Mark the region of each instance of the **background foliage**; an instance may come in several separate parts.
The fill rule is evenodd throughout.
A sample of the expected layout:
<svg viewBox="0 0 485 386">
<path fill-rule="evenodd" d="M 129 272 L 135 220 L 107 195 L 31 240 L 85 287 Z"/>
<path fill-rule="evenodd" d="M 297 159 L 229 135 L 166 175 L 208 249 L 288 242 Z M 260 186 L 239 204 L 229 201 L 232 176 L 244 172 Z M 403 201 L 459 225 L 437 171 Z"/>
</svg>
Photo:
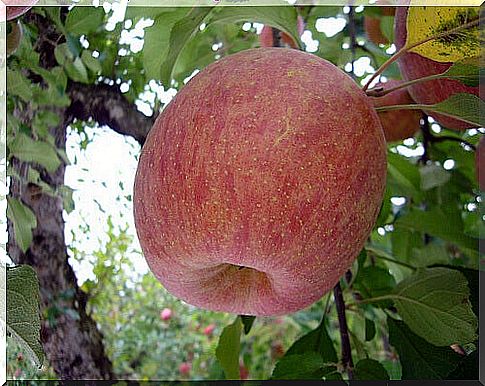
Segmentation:
<svg viewBox="0 0 485 386">
<path fill-rule="evenodd" d="M 478 378 L 477 334 L 479 240 L 483 227 L 484 210 L 476 178 L 474 149 L 484 129 L 455 132 L 439 126 L 430 117 L 428 123 L 435 136 L 447 135 L 459 139 L 424 143 L 421 131 L 412 139 L 388 145 L 388 173 L 385 197 L 376 226 L 348 276 L 341 283 L 346 301 L 355 379 Z M 55 7 L 35 7 L 31 12 L 44 16 L 64 39 L 50 42 L 49 36 L 39 36 L 36 26 L 28 17 L 19 19 L 23 34 L 19 47 L 8 59 L 8 129 L 7 142 L 8 158 L 31 162 L 53 172 L 62 160 L 77 163 L 56 145 L 48 129 L 60 124 L 56 109 L 71 105 L 68 83 L 117 85 L 124 98 L 147 115 L 160 110 L 167 102 L 167 95 L 181 88 L 193 74 L 219 58 L 257 45 L 262 22 L 293 35 L 301 46 L 347 71 L 360 85 L 394 53 L 391 45 L 375 45 L 364 35 L 363 16 L 380 14 L 376 7 L 345 8 L 336 6 L 314 7 L 148 8 L 128 7 L 124 16 L 118 3 L 101 7 L 74 7 L 67 12 Z M 185 304 L 168 294 L 150 273 L 137 273 L 135 258 L 140 255 L 130 224 L 112 220 L 111 213 L 106 218 L 104 243 L 94 250 L 85 250 L 83 241 L 93 235 L 87 222 L 72 231 L 69 258 L 75 266 L 91 265 L 92 275 L 80 284 L 88 296 L 87 310 L 104 336 L 105 350 L 118 377 L 138 379 L 219 379 L 229 372 L 256 379 L 301 378 L 340 379 L 347 376 L 341 364 L 339 325 L 331 293 L 307 309 L 281 318 L 257 318 L 248 334 L 242 333 L 239 363 L 221 363 L 217 350 L 234 350 L 239 332 L 228 330 L 217 346 L 224 327 L 241 323 L 231 315 L 203 311 Z M 8 378 L 57 378 L 47 362 L 40 370 L 26 357 L 26 348 L 8 339 Z M 9 219 L 13 222 L 16 241 L 24 253 L 29 247 L 37 220 L 32 210 L 13 198 L 9 202 Z M 62 197 L 66 214 L 77 210 L 83 199 L 65 185 L 53 190 L 33 167 L 22 177 L 10 168 L 10 178 L 24 179 L 39 186 L 43 193 Z M 72 122 L 69 134 L 78 136 L 77 146 L 84 152 L 93 140 L 89 133 L 103 124 L 90 118 Z M 39 65 L 42 44 L 53 44 L 56 65 L 48 71 Z M 54 323 L 60 313 L 73 313 L 72 309 L 48 308 L 43 310 L 41 318 Z M 306 29 L 301 42 L 295 27 L 298 13 L 306 20 Z M 392 18 L 383 17 L 381 27 L 392 42 Z M 400 79 L 399 69 L 394 63 L 384 73 L 385 77 Z M 117 199 L 131 206 L 131 188 L 119 185 L 125 196 Z M 13 113 L 27 106 L 35 113 L 26 120 Z M 170 308 L 174 313 L 168 321 L 160 320 L 161 309 Z M 181 363 L 190 363 L 190 373 L 180 370 Z M 213 333 L 204 334 L 205 327 L 215 325 Z"/>
</svg>

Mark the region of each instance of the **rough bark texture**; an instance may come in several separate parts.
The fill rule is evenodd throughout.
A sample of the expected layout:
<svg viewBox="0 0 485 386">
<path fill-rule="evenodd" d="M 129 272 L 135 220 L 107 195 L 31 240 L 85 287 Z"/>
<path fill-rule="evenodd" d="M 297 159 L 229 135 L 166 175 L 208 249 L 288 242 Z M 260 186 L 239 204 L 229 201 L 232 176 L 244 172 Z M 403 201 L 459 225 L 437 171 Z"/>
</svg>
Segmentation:
<svg viewBox="0 0 485 386">
<path fill-rule="evenodd" d="M 112 364 L 105 354 L 102 337 L 95 322 L 86 312 L 87 296 L 78 286 L 75 274 L 68 261 L 67 249 L 64 236 L 63 205 L 61 197 L 56 197 L 43 193 L 39 186 L 12 178 L 10 185 L 10 195 L 20 200 L 35 212 L 38 226 L 33 231 L 33 242 L 25 254 L 15 243 L 12 223 L 8 222 L 8 252 L 14 263 L 31 265 L 36 271 L 40 282 L 42 321 L 41 338 L 48 361 L 60 379 L 114 379 Z M 84 85 L 72 82 L 68 86 L 68 93 L 72 102 L 68 108 L 58 108 L 52 111 L 64 119 L 59 126 L 51 130 L 59 149 L 65 150 L 66 128 L 74 118 L 84 120 L 91 117 L 101 124 L 105 124 L 120 133 L 132 136 L 142 144 L 154 118 L 147 118 L 123 97 L 118 88 L 101 85 Z M 53 52 L 55 47 L 50 42 L 63 42 L 63 37 L 55 31 L 51 22 L 38 14 L 30 13 L 25 16 L 27 21 L 36 25 L 39 31 L 39 39 L 34 48 L 41 53 L 40 63 L 46 70 L 56 65 Z M 54 189 L 63 185 L 66 165 L 62 164 L 54 173 L 49 173 L 38 165 L 11 159 L 11 166 L 21 176 L 26 176 L 30 167 L 40 171 L 42 179 Z M 28 126 L 35 112 L 29 106 L 15 111 L 15 115 Z M 43 82 L 33 76 L 34 81 Z"/>
<path fill-rule="evenodd" d="M 92 118 L 101 125 L 107 125 L 115 131 L 121 134 L 131 136 L 141 144 L 143 144 L 148 133 L 153 124 L 154 120 L 152 117 L 147 117 L 135 108 L 133 104 L 127 101 L 119 90 L 118 86 L 110 86 L 102 84 L 94 85 L 89 85 L 73 82 L 69 86 L 68 92 L 72 102 L 68 110 L 68 115 L 82 120 L 86 120 Z"/>
</svg>

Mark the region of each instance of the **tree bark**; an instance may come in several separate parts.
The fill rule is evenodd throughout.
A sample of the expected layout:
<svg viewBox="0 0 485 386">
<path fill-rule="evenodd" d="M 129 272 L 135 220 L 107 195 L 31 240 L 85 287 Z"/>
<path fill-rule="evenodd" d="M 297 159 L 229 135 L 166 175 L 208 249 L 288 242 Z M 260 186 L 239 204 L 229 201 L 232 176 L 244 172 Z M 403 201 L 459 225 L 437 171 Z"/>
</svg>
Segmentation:
<svg viewBox="0 0 485 386">
<path fill-rule="evenodd" d="M 94 320 L 86 312 L 86 295 L 79 287 L 73 270 L 68 261 L 68 256 L 64 236 L 64 223 L 62 215 L 63 207 L 62 198 L 58 196 L 54 197 L 44 193 L 36 184 L 22 182 L 12 177 L 10 185 L 10 195 L 20 200 L 34 211 L 37 219 L 37 226 L 33 231 L 33 241 L 26 253 L 22 252 L 15 242 L 13 235 L 12 223 L 8 222 L 8 254 L 16 264 L 28 264 L 36 270 L 40 286 L 42 319 L 41 339 L 48 361 L 60 379 L 114 379 L 111 361 L 105 355 L 102 338 Z M 37 166 L 13 159 L 10 164 L 21 175 L 26 176 L 29 166 L 41 171 L 41 178 L 54 189 L 64 184 L 65 164 L 61 165 L 54 173 L 49 173 Z M 65 149 L 66 127 L 65 122 L 51 132 L 56 137 L 56 145 L 61 149 Z"/>
</svg>

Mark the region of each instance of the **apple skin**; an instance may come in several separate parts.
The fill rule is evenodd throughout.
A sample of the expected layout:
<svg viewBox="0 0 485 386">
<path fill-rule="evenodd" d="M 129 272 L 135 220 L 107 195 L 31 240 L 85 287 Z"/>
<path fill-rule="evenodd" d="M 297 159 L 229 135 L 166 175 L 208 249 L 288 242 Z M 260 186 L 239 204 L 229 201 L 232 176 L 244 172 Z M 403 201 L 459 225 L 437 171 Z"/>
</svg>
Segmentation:
<svg viewBox="0 0 485 386">
<path fill-rule="evenodd" d="M 476 154 L 475 152 L 476 162 L 476 172 L 478 184 L 481 191 L 485 191 L 485 168 L 483 165 L 485 161 L 485 136 L 482 136 L 476 148 Z"/>
<path fill-rule="evenodd" d="M 6 6 L 6 15 L 1 16 L 1 21 L 5 21 L 5 16 L 7 21 L 14 19 L 22 15 L 32 8 L 32 6 L 36 4 L 39 0 L 7 0 L 3 1 Z"/>
<path fill-rule="evenodd" d="M 209 324 L 206 328 L 205 326 L 204 332 L 203 330 L 204 335 L 209 336 L 211 336 L 216 327 L 215 324 Z"/>
<path fill-rule="evenodd" d="M 433 104 L 438 103 L 457 93 L 470 93 L 479 96 L 479 87 L 473 87 L 467 86 L 457 80 L 445 79 L 438 79 L 416 84 L 408 88 L 409 93 L 416 103 L 421 104 Z M 416 79 L 431 75 L 442 73 L 450 67 L 453 63 L 443 63 L 434 61 L 412 52 L 408 52 L 399 59 L 398 63 L 403 79 L 407 81 Z M 408 11 L 408 7 L 397 7 L 395 18 L 395 44 L 398 50 L 404 46 L 407 34 L 406 21 Z M 474 126 L 459 120 L 434 113 L 430 113 L 440 124 L 449 129 L 464 130 Z"/>
<path fill-rule="evenodd" d="M 372 42 L 377 45 L 382 44 L 388 44 L 389 40 L 383 35 L 380 25 L 381 19 L 377 17 L 369 16 L 364 16 L 364 28 L 366 32 L 368 39 Z M 393 16 L 395 13 L 395 7 L 381 7 L 382 16 Z M 376 4 L 380 4 L 384 2 L 377 1 Z"/>
<path fill-rule="evenodd" d="M 394 111 L 377 112 L 381 122 L 385 137 L 387 142 L 399 141 L 413 136 L 418 130 L 420 126 L 420 121 L 422 114 L 420 110 L 392 110 Z M 381 107 L 395 105 L 413 104 L 415 103 L 409 94 L 406 88 L 402 88 L 380 97 L 371 97 L 373 103 L 375 107 Z M 385 83 L 378 83 L 375 87 L 382 87 L 386 90 L 398 86 L 403 81 L 395 80 L 390 80 Z"/>
<path fill-rule="evenodd" d="M 272 27 L 265 25 L 262 30 L 259 36 L 260 47 L 273 47 L 273 36 Z M 286 33 L 281 32 L 281 43 L 289 47 L 294 48 L 298 48 L 298 46 L 291 36 Z M 303 19 L 299 14 L 297 20 L 297 30 L 300 37 L 303 33 L 305 28 L 305 24 Z"/>
<path fill-rule="evenodd" d="M 369 98 L 349 76 L 329 62 L 309 53 L 287 48 L 258 48 L 237 53 L 211 64 L 189 81 L 158 117 L 148 136 L 141 153 L 134 186 L 134 216 L 137 232 L 144 255 L 153 273 L 169 292 L 190 304 L 211 310 L 237 314 L 266 316 L 287 314 L 301 309 L 315 302 L 331 289 L 350 266 L 362 248 L 375 222 L 383 196 L 386 174 L 386 145 L 379 119 Z"/>
<path fill-rule="evenodd" d="M 170 319 L 172 316 L 172 310 L 168 308 L 164 308 L 161 312 L 160 314 L 160 318 L 165 321 L 170 320 Z"/>
<path fill-rule="evenodd" d="M 190 374 L 191 368 L 191 364 L 187 362 L 184 362 L 179 365 L 179 373 L 182 375 L 186 376 Z"/>
</svg>

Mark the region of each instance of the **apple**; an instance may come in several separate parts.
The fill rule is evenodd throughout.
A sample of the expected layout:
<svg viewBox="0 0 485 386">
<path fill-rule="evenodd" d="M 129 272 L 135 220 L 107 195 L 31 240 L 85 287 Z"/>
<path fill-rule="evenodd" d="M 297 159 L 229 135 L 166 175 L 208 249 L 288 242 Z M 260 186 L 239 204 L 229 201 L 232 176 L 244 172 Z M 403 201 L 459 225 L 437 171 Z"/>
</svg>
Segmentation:
<svg viewBox="0 0 485 386">
<path fill-rule="evenodd" d="M 209 324 L 203 331 L 204 335 L 209 336 L 211 336 L 212 335 L 215 328 L 216 328 L 215 324 Z"/>
<path fill-rule="evenodd" d="M 265 25 L 262 30 L 259 36 L 260 47 L 273 47 L 273 36 L 272 27 Z M 282 45 L 285 45 L 292 48 L 298 48 L 298 46 L 291 36 L 286 33 L 281 32 L 281 41 Z M 297 30 L 300 37 L 303 33 L 305 28 L 305 23 L 302 17 L 298 14 L 297 21 Z"/>
<path fill-rule="evenodd" d="M 273 360 L 279 359 L 280 358 L 284 355 L 285 351 L 283 346 L 281 342 L 279 341 L 275 341 L 277 342 L 273 342 L 271 346 L 271 356 Z"/>
<path fill-rule="evenodd" d="M 305 308 L 319 299 L 334 286 L 358 255 L 373 227 L 382 202 L 386 175 L 386 145 L 380 121 L 370 99 L 350 77 L 333 64 L 312 54 L 293 49 L 272 47 L 246 50 L 220 59 L 193 77 L 165 108 L 150 131 L 141 153 L 134 184 L 134 218 L 140 244 L 150 269 L 169 292 L 188 303 L 206 309 L 237 314 L 266 316 L 287 314 Z"/>
<path fill-rule="evenodd" d="M 473 87 L 467 86 L 457 80 L 445 79 L 430 80 L 432 81 L 423 82 L 413 85 L 408 89 L 411 96 L 417 104 L 436 104 L 448 98 L 452 95 L 458 93 L 470 93 L 479 96 L 479 87 Z M 408 52 L 399 59 L 398 63 L 403 79 L 407 81 L 445 72 L 452 64 L 437 62 L 412 52 Z M 395 43 L 398 50 L 405 45 L 407 33 L 406 23 L 408 7 L 398 7 L 396 11 L 395 20 Z M 451 129 L 464 130 L 473 126 L 460 120 L 448 117 L 432 112 L 428 113 L 442 125 Z"/>
<path fill-rule="evenodd" d="M 420 121 L 422 114 L 420 110 L 391 110 L 393 111 L 377 112 L 381 122 L 385 137 L 387 142 L 398 141 L 411 137 L 417 132 L 420 126 Z M 406 88 L 402 88 L 380 97 L 371 97 L 373 103 L 375 107 L 381 107 L 394 105 L 415 104 Z M 378 83 L 375 88 L 381 87 L 385 90 L 398 86 L 403 81 L 394 80 L 390 80 L 385 83 Z"/>
<path fill-rule="evenodd" d="M 160 314 L 160 318 L 165 321 L 169 320 L 172 316 L 172 310 L 168 308 L 164 308 L 161 312 Z"/>
<path fill-rule="evenodd" d="M 241 380 L 245 380 L 248 379 L 249 375 L 249 370 L 245 367 L 244 363 L 240 362 L 239 368 L 240 374 L 240 378 Z"/>
<path fill-rule="evenodd" d="M 187 362 L 184 362 L 179 365 L 179 373 L 184 376 L 190 375 L 189 374 L 191 370 L 191 364 Z"/>
<path fill-rule="evenodd" d="M 477 180 L 481 191 L 485 191 L 485 169 L 483 166 L 485 159 L 485 136 L 482 136 L 477 146 L 475 155 L 476 159 L 476 170 Z"/>
<path fill-rule="evenodd" d="M 377 45 L 382 44 L 388 44 L 389 42 L 386 36 L 382 33 L 381 26 L 381 18 L 373 16 L 366 15 L 364 18 L 364 28 L 366 32 L 368 39 Z M 395 7 L 387 7 L 381 6 L 380 9 L 382 16 L 394 16 L 395 11 Z M 389 4 L 385 1 L 378 1 L 374 4 Z"/>
<path fill-rule="evenodd" d="M 36 4 L 38 0 L 6 0 L 2 2 L 6 5 L 6 15 L 4 14 L 0 15 L 0 21 L 11 20 L 16 18 L 22 15 L 32 8 L 32 6 Z"/>
</svg>

